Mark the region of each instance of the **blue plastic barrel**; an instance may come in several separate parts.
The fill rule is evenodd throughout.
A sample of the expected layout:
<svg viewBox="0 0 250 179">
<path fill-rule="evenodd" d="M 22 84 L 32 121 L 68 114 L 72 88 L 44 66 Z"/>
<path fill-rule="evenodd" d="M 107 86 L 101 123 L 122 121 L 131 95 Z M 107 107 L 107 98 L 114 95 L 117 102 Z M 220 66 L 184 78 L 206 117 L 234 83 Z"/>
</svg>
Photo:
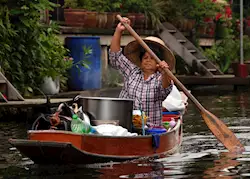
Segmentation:
<svg viewBox="0 0 250 179">
<path fill-rule="evenodd" d="M 88 69 L 80 65 L 79 64 L 80 70 L 75 66 L 73 66 L 70 70 L 69 82 L 69 86 L 71 90 L 81 90 L 100 89 L 101 87 L 101 54 L 100 37 L 67 37 L 65 40 L 66 45 L 69 50 L 70 50 L 70 54 L 74 61 L 74 64 L 80 61 L 85 58 L 85 53 L 84 55 L 83 47 L 91 47 L 92 51 L 92 53 L 87 60 L 90 64 L 89 63 L 90 69 Z"/>
</svg>

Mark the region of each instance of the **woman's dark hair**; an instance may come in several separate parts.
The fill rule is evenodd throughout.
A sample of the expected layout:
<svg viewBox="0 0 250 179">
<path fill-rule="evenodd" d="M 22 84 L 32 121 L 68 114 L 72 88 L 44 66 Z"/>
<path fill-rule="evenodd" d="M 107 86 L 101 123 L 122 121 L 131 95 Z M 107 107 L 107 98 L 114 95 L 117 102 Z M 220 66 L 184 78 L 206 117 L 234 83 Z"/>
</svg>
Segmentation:
<svg viewBox="0 0 250 179">
<path fill-rule="evenodd" d="M 149 47 L 156 55 L 160 60 L 163 60 L 163 53 L 162 49 L 158 46 L 153 44 L 147 44 Z M 142 60 L 142 58 L 146 52 L 146 50 L 142 47 L 140 47 L 140 55 L 139 56 L 141 62 Z"/>
</svg>

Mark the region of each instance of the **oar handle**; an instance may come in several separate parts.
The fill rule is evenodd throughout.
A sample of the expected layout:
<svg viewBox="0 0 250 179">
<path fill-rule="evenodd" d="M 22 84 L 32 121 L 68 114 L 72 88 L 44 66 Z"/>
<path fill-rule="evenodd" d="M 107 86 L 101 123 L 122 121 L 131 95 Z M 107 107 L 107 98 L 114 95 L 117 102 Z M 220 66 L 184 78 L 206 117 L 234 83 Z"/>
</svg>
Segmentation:
<svg viewBox="0 0 250 179">
<path fill-rule="evenodd" d="M 140 44 L 157 62 L 158 63 L 162 62 L 161 61 L 142 39 L 133 29 L 130 25 L 123 21 L 123 18 L 119 15 L 117 15 L 118 20 L 123 24 L 130 33 Z M 205 109 L 199 102 L 186 88 L 173 74 L 168 68 L 164 68 L 164 70 L 167 74 L 174 82 L 186 95 L 196 106 L 200 111 L 204 111 Z"/>
</svg>

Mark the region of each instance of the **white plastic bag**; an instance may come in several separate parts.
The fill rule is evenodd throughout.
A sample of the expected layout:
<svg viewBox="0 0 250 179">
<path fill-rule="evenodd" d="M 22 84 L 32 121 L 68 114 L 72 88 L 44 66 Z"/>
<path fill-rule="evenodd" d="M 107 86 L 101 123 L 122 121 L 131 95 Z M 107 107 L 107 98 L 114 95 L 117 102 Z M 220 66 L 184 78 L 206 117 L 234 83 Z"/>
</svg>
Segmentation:
<svg viewBox="0 0 250 179">
<path fill-rule="evenodd" d="M 184 102 L 181 94 L 175 85 L 173 85 L 172 91 L 170 93 L 167 97 L 162 103 L 162 106 L 168 110 L 169 111 L 184 111 L 186 106 L 185 107 L 185 102 Z"/>
<path fill-rule="evenodd" d="M 53 95 L 59 93 L 60 87 L 60 78 L 58 77 L 54 80 L 50 77 L 45 77 L 42 86 L 41 84 L 41 89 L 44 94 L 49 95 Z"/>
<path fill-rule="evenodd" d="M 97 131 L 100 134 L 106 136 L 136 136 L 139 134 L 135 133 L 132 133 L 128 132 L 128 130 L 120 126 L 116 126 L 111 124 L 100 124 L 102 125 L 94 126 L 93 126 Z"/>
</svg>

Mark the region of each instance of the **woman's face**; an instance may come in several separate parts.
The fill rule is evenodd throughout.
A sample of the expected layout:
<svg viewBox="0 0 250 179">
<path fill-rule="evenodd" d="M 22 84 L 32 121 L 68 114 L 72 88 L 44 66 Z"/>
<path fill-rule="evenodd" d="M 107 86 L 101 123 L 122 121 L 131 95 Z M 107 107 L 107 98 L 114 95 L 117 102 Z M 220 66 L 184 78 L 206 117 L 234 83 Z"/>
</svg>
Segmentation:
<svg viewBox="0 0 250 179">
<path fill-rule="evenodd" d="M 156 72 L 157 70 L 157 65 L 156 61 L 153 57 L 152 58 L 148 52 L 144 52 L 146 53 L 142 56 L 141 67 L 142 71 L 151 71 Z"/>
</svg>

